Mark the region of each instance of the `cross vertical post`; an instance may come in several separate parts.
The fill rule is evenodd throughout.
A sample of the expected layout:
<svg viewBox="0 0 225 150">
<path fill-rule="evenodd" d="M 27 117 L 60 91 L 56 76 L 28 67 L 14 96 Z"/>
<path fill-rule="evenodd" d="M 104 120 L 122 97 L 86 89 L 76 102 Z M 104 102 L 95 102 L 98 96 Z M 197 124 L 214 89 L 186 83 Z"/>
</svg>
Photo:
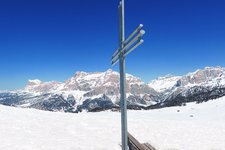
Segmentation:
<svg viewBox="0 0 225 150">
<path fill-rule="evenodd" d="M 126 84 L 125 63 L 125 59 L 124 52 L 122 52 L 119 54 L 120 72 L 120 99 L 121 117 L 121 127 L 122 135 L 121 133 L 122 139 L 122 150 L 127 150 L 128 148 L 128 142 L 127 125 L 127 111 L 126 94 Z M 125 32 L 124 12 L 124 0 L 121 0 L 119 7 L 119 32 L 120 30 L 119 37 L 119 45 L 120 49 L 122 49 L 124 48 Z"/>
<path fill-rule="evenodd" d="M 124 0 L 121 0 L 118 8 L 119 10 L 119 48 L 113 53 L 112 58 L 112 66 L 113 66 L 119 62 L 120 74 L 120 100 L 121 120 L 121 130 L 122 146 L 122 150 L 128 150 L 128 139 L 127 120 L 127 110 L 126 91 L 126 83 L 125 64 L 125 57 L 140 45 L 145 41 L 142 40 L 142 36 L 146 33 L 144 32 L 146 31 L 142 30 L 143 25 L 141 24 L 133 31 L 127 39 L 125 39 L 125 34 L 124 7 Z"/>
</svg>

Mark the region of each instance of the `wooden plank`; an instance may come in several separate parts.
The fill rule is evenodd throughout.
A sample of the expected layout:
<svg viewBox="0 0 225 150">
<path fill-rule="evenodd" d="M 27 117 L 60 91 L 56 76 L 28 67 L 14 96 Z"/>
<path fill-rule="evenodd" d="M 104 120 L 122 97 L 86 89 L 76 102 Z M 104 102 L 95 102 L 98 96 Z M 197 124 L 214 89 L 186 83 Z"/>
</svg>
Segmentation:
<svg viewBox="0 0 225 150">
<path fill-rule="evenodd" d="M 128 144 L 131 150 L 142 150 L 143 149 L 141 144 L 128 132 L 128 143 L 130 144 Z"/>
<path fill-rule="evenodd" d="M 145 143 L 142 145 L 150 150 L 156 150 L 153 146 L 148 143 Z"/>
<path fill-rule="evenodd" d="M 142 144 L 139 142 L 128 132 L 128 142 L 129 150 L 157 150 L 155 148 L 148 143 Z"/>
</svg>

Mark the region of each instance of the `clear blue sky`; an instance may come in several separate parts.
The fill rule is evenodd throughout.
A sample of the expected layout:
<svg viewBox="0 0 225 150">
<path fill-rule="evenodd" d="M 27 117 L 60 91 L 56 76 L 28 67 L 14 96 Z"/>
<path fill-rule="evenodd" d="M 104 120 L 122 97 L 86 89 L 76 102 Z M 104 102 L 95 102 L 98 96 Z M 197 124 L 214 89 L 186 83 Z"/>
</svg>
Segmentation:
<svg viewBox="0 0 225 150">
<path fill-rule="evenodd" d="M 110 61 L 112 53 L 118 48 L 118 12 L 117 7 L 120 0 L 32 0 L 0 0 L 0 90 L 22 88 L 28 79 L 39 79 L 45 81 L 55 80 L 59 81 L 63 81 L 69 78 L 77 71 L 104 71 L 110 68 Z M 179 75 L 207 66 L 225 66 L 225 0 L 125 0 L 126 30 L 126 36 L 139 24 L 142 23 L 147 34 L 144 37 L 145 43 L 133 52 L 127 58 L 127 64 L 126 68 L 127 72 L 135 75 L 141 78 L 146 82 L 159 76 L 165 75 L 169 73 Z M 118 70 L 118 65 L 112 69 Z"/>
</svg>

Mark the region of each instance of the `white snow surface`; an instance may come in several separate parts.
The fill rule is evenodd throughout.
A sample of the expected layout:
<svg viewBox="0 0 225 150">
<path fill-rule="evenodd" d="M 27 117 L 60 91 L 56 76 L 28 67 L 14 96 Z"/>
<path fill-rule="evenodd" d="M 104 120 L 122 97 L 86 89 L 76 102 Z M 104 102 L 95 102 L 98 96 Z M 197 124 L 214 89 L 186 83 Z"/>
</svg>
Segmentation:
<svg viewBox="0 0 225 150">
<path fill-rule="evenodd" d="M 164 77 L 160 77 L 156 79 L 151 81 L 148 85 L 158 92 L 164 92 L 166 90 L 170 89 L 174 86 L 175 86 L 177 82 L 181 77 L 182 76 L 177 76 L 167 75 Z"/>
<path fill-rule="evenodd" d="M 2 150 L 81 150 L 120 150 L 120 113 L 107 111 L 96 113 L 89 113 L 85 112 L 77 114 L 68 113 L 52 112 L 43 111 L 32 109 L 26 109 L 10 107 L 0 105 L 0 137 L 1 141 L 0 148 Z M 225 150 L 225 97 L 199 104 L 190 103 L 183 107 L 174 107 L 145 111 L 128 111 L 128 129 L 130 133 L 142 143 L 148 142 L 159 150 Z"/>
</svg>

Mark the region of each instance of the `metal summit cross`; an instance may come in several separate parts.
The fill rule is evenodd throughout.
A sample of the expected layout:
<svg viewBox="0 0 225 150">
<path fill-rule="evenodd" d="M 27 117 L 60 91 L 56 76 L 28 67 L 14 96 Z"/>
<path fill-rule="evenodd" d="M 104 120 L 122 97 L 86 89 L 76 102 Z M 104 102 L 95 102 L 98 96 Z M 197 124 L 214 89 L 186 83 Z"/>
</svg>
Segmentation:
<svg viewBox="0 0 225 150">
<path fill-rule="evenodd" d="M 125 32 L 124 13 L 124 0 L 121 0 L 118 8 L 119 10 L 119 48 L 113 53 L 112 58 L 112 66 L 114 66 L 118 61 L 120 64 L 120 96 L 121 118 L 121 122 L 122 142 L 122 150 L 127 150 L 128 148 L 128 140 L 127 121 L 127 110 L 126 93 L 126 89 L 125 85 L 126 80 L 125 75 L 125 56 L 127 55 L 144 42 L 141 38 L 145 33 L 144 29 L 143 31 L 142 29 L 143 25 L 141 24 L 139 25 L 127 39 L 125 39 Z"/>
</svg>

